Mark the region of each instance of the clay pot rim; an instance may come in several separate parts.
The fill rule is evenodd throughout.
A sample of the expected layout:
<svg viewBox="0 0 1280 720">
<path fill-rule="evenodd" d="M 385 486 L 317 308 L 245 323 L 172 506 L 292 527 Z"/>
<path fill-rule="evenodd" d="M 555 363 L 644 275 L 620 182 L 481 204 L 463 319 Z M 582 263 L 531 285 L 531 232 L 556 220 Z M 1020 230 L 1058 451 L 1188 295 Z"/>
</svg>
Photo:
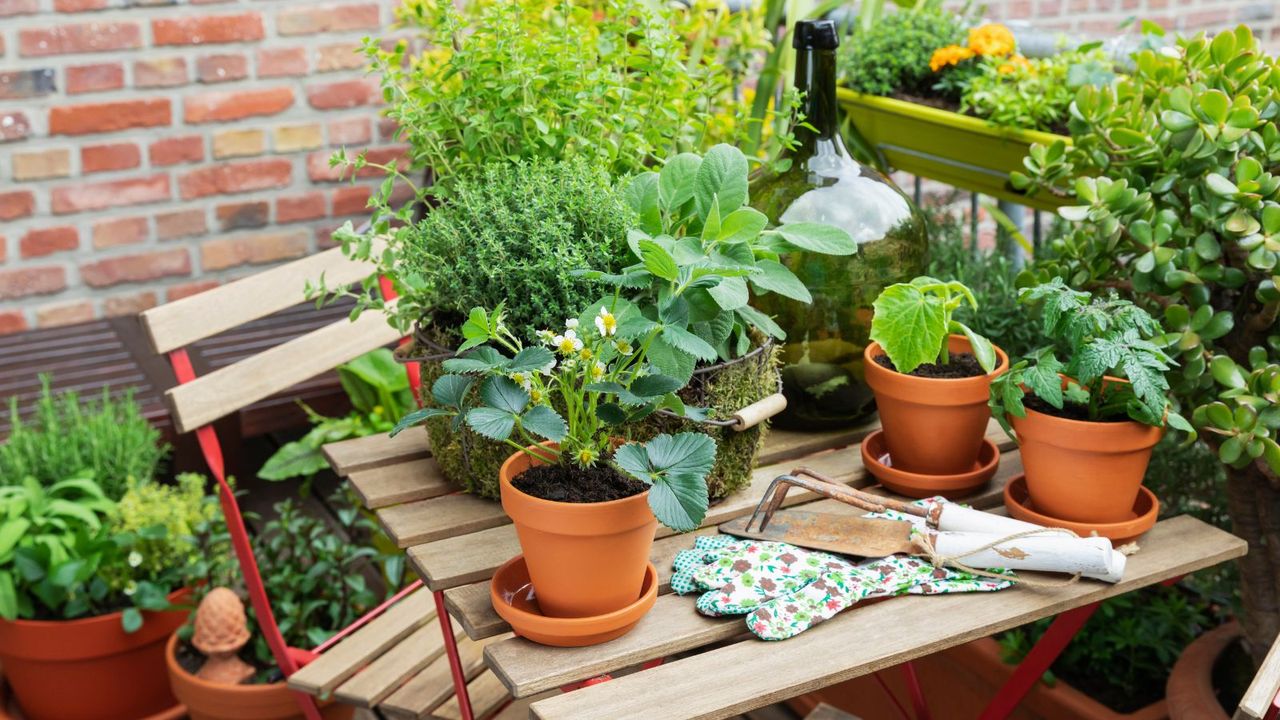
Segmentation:
<svg viewBox="0 0 1280 720">
<path fill-rule="evenodd" d="M 636 600 L 621 608 L 600 615 L 576 617 L 555 617 L 530 612 L 519 608 L 508 602 L 502 593 L 512 589 L 507 581 L 513 573 L 519 573 L 528 579 L 528 573 L 523 554 L 519 554 L 504 563 L 495 572 L 489 584 L 491 602 L 496 612 L 511 624 L 514 630 L 528 629 L 538 635 L 556 635 L 568 637 L 598 635 L 633 623 L 645 614 L 656 599 L 659 583 L 657 570 L 652 561 L 647 561 L 640 593 Z"/>
<path fill-rule="evenodd" d="M 536 507 L 549 508 L 556 508 L 562 511 L 574 512 L 579 508 L 595 509 L 620 507 L 628 503 L 643 502 L 648 505 L 649 490 L 630 496 L 614 500 L 585 503 L 577 503 L 549 500 L 528 494 L 516 488 L 512 482 L 514 477 L 510 468 L 517 458 L 527 456 L 523 451 L 515 451 L 503 462 L 499 474 L 499 483 L 502 488 L 518 496 L 524 501 Z M 527 450 L 542 447 L 558 447 L 558 443 L 551 441 L 545 441 L 533 446 L 527 446 Z M 546 465 L 535 456 L 530 458 L 533 463 Z"/>
<path fill-rule="evenodd" d="M 235 685 L 211 682 L 188 672 L 176 659 L 176 650 L 179 634 L 175 632 L 170 635 L 165 648 L 165 657 L 169 672 L 180 677 L 182 681 L 197 686 L 206 691 L 217 692 L 256 694 L 274 693 L 279 692 L 281 688 L 286 686 L 286 681 L 263 684 L 240 683 Z"/>
<path fill-rule="evenodd" d="M 1162 437 L 1165 430 L 1164 426 L 1153 426 L 1128 418 L 1124 420 L 1100 421 L 1079 420 L 1061 417 L 1037 411 L 1031 408 L 1025 408 L 1027 418 L 1019 418 L 1015 416 L 1010 416 L 1011 421 L 1025 420 L 1034 416 L 1035 421 L 1044 423 L 1051 426 L 1058 424 L 1064 430 L 1068 430 L 1100 432 L 1107 428 L 1116 429 L 1127 429 L 1132 433 L 1140 437 L 1155 433 L 1157 442 Z"/>
<path fill-rule="evenodd" d="M 79 618 L 59 620 L 31 619 L 22 619 L 6 620 L 0 617 L 0 625 L 12 625 L 24 630 L 48 630 L 56 628 L 60 631 L 75 630 L 109 621 L 118 622 L 124 610 L 120 609 L 109 613 Z M 166 597 L 171 604 L 193 593 L 193 588 L 182 587 L 170 592 Z M 141 628 L 133 634 L 143 632 Z"/>
<path fill-rule="evenodd" d="M 1099 536 L 1110 538 L 1115 545 L 1133 541 L 1151 529 L 1158 519 L 1160 503 L 1156 495 L 1144 485 L 1140 485 L 1138 495 L 1134 502 L 1133 510 L 1138 517 L 1116 522 L 1081 522 L 1052 517 L 1028 505 L 1030 497 L 1024 472 L 1008 479 L 1003 491 L 1004 503 L 1011 516 L 1021 520 L 1050 527 L 1058 527 L 1067 529 L 1085 537 L 1095 530 Z M 1144 504 L 1149 507 L 1143 512 Z"/>
<path fill-rule="evenodd" d="M 986 382 L 1004 373 L 1009 368 L 1009 359 L 1006 353 L 998 345 L 991 343 L 999 361 L 994 369 L 982 375 L 960 378 L 932 378 L 915 376 L 884 367 L 875 362 L 876 357 L 887 354 L 878 341 L 872 341 L 863 349 L 864 366 L 872 372 L 883 372 L 887 376 L 901 378 L 901 381 L 926 386 L 933 384 L 952 384 L 967 382 Z M 952 333 L 947 336 L 949 340 L 957 339 L 968 343 L 968 338 L 961 334 Z"/>
</svg>

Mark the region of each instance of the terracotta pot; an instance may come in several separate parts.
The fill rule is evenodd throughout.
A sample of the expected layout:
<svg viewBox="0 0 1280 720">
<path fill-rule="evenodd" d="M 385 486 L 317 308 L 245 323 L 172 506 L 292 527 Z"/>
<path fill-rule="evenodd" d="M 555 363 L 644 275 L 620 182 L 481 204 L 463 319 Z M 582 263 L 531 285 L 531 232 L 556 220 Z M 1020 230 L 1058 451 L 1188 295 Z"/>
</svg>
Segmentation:
<svg viewBox="0 0 1280 720">
<path fill-rule="evenodd" d="M 295 693 L 289 690 L 284 682 L 265 684 L 240 684 L 236 685 L 212 683 L 187 672 L 176 660 L 177 632 L 171 634 L 165 647 L 165 660 L 168 672 L 168 681 L 174 694 L 185 706 L 191 720 L 302 720 L 304 716 L 295 698 Z M 354 707 L 329 701 L 321 704 L 321 714 L 327 720 L 349 720 L 354 712 Z"/>
<path fill-rule="evenodd" d="M 984 638 L 913 661 L 927 702 L 935 717 L 956 718 L 976 718 L 1014 672 L 1015 666 L 1002 662 L 998 643 L 992 638 Z M 1008 717 L 1012 720 L 1166 720 L 1171 715 L 1164 699 L 1130 713 L 1116 712 L 1059 679 L 1051 686 L 1037 681 L 1018 706 Z M 822 701 L 867 720 L 901 720 L 902 715 L 887 697 L 873 676 L 866 675 L 794 699 L 789 703 L 803 715 Z M 901 703 L 907 703 L 909 697 L 902 673 L 896 668 L 889 668 L 879 673 Z"/>
<path fill-rule="evenodd" d="M 889 453 L 895 468 L 923 475 L 953 475 L 974 469 L 990 417 L 988 401 L 991 380 L 1008 369 L 1008 358 L 1000 348 L 995 348 L 998 360 L 996 369 L 986 375 L 957 379 L 922 378 L 904 374 L 879 365 L 874 358 L 886 354 L 878 342 L 871 342 L 864 351 L 865 379 L 874 392 Z M 970 342 L 963 335 L 950 335 L 948 341 L 948 353 L 971 352 Z"/>
<path fill-rule="evenodd" d="M 1054 518 L 1085 523 L 1114 523 L 1132 519 L 1135 502 L 1154 447 L 1163 435 L 1163 429 L 1128 420 L 1119 422 L 1090 422 L 1060 418 L 1028 409 L 1025 418 L 1010 417 L 1019 442 L 1031 503 L 1036 511 Z"/>
<path fill-rule="evenodd" d="M 1219 702 L 1213 676 L 1216 663 L 1225 651 L 1243 635 L 1238 622 L 1232 621 L 1199 636 L 1185 648 L 1174 665 L 1166 684 L 1166 695 L 1170 708 L 1170 719 L 1175 720 L 1228 720 L 1229 716 Z"/>
<path fill-rule="evenodd" d="M 161 713 L 178 704 L 162 674 L 165 639 L 186 621 L 189 611 L 144 612 L 144 625 L 133 634 L 123 631 L 120 612 L 89 618 L 61 621 L 0 620 L 0 660 L 14 697 L 27 720 L 98 720 L 102 718 L 140 718 Z M 168 596 L 172 603 L 186 602 L 190 592 L 182 590 Z"/>
<path fill-rule="evenodd" d="M 539 605 L 544 614 L 554 617 L 587 617 L 611 613 L 634 603 L 640 595 L 657 524 L 648 504 L 648 492 L 618 500 L 596 503 L 567 503 L 544 500 L 518 491 L 510 482 L 536 462 L 528 455 L 517 451 L 504 462 L 499 473 L 502 506 L 515 526 Z"/>
</svg>

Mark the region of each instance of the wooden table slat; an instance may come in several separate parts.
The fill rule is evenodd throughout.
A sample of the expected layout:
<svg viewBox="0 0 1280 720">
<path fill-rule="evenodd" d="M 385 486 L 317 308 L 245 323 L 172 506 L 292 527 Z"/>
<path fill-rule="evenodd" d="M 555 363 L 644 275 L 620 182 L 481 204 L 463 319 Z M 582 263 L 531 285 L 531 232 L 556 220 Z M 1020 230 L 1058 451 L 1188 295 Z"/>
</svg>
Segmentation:
<svg viewBox="0 0 1280 720">
<path fill-rule="evenodd" d="M 509 525 L 510 521 L 503 510 L 500 503 L 464 493 L 456 493 L 433 498 L 391 506 L 376 511 L 379 521 L 390 537 L 401 549 L 446 538 L 465 538 L 468 534 L 501 525 Z M 508 531 L 514 535 L 514 530 L 508 527 Z"/>
<path fill-rule="evenodd" d="M 510 696 L 503 684 L 490 672 L 486 670 L 468 683 L 468 693 L 472 706 L 473 718 L 484 718 L 510 700 Z M 431 717 L 441 720 L 461 720 L 461 714 L 456 697 L 452 697 L 435 711 Z"/>
<path fill-rule="evenodd" d="M 726 717 L 887 667 L 1003 630 L 1210 566 L 1243 555 L 1247 548 L 1242 540 L 1195 519 L 1183 515 L 1158 523 L 1142 542 L 1143 550 L 1129 558 L 1125 579 L 1116 584 L 1082 581 L 1055 589 L 1014 588 L 994 594 L 907 596 L 869 605 L 845 613 L 794 638 L 767 647 L 754 638 L 672 662 L 650 670 L 537 702 L 532 707 L 534 716 L 543 720 L 658 716 L 672 720 Z M 682 614 L 695 614 L 690 599 L 681 608 L 667 602 L 662 615 L 652 611 L 643 622 L 672 623 Z M 505 669 L 496 645 L 485 652 L 492 666 Z M 743 628 L 741 617 L 722 621 Z"/>
<path fill-rule="evenodd" d="M 389 716 L 398 720 L 418 720 L 428 717 L 431 712 L 450 699 L 454 692 L 451 672 L 447 656 L 440 656 L 379 704 L 379 709 Z M 458 649 L 464 675 L 467 680 L 473 679 L 484 669 L 483 646 L 511 636 L 504 635 L 476 641 L 464 637 L 459 640 Z"/>
<path fill-rule="evenodd" d="M 334 695 L 339 701 L 365 708 L 371 708 L 393 693 L 407 679 L 415 675 L 444 654 L 444 640 L 438 621 L 433 618 L 369 664 L 335 690 Z"/>
<path fill-rule="evenodd" d="M 431 455 L 426 431 L 419 428 L 405 431 L 392 438 L 386 432 L 327 444 L 323 446 L 323 452 L 336 474 L 345 477 L 354 472 L 420 459 Z"/>
<path fill-rule="evenodd" d="M 435 612 L 430 591 L 420 590 L 407 596 L 349 637 L 341 641 L 290 677 L 288 683 L 291 688 L 314 695 L 327 694 L 367 664 L 407 637 L 418 627 L 435 618 Z"/>
<path fill-rule="evenodd" d="M 349 480 L 366 507 L 372 510 L 382 509 L 402 503 L 408 503 L 438 497 L 452 492 L 456 489 L 443 476 L 435 459 L 426 457 L 396 464 L 356 471 L 349 475 Z"/>
</svg>

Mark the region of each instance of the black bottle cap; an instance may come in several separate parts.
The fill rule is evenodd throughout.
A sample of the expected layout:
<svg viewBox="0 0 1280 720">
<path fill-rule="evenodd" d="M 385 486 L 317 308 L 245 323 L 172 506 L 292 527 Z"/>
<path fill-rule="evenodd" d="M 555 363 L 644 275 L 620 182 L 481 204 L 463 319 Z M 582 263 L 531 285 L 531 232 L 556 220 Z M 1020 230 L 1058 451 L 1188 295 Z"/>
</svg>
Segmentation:
<svg viewBox="0 0 1280 720">
<path fill-rule="evenodd" d="M 795 25 L 793 35 L 793 48 L 800 49 L 834 49 L 838 47 L 840 41 L 836 21 L 828 19 L 798 21 Z"/>
</svg>

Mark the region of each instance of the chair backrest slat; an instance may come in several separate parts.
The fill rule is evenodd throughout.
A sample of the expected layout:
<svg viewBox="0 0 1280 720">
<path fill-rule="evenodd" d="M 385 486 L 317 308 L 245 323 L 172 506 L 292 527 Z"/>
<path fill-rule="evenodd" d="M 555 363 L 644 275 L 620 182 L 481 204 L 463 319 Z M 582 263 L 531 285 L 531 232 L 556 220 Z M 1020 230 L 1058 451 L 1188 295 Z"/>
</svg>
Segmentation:
<svg viewBox="0 0 1280 720">
<path fill-rule="evenodd" d="M 139 316 L 156 353 L 166 353 L 227 330 L 274 313 L 302 302 L 307 281 L 318 281 L 322 276 L 329 287 L 345 286 L 369 276 L 372 270 L 371 264 L 350 259 L 344 256 L 340 247 L 332 249 L 264 271 L 204 292 L 147 310 Z"/>
<path fill-rule="evenodd" d="M 1243 696 L 1232 720 L 1264 720 L 1280 692 L 1280 638 L 1271 647 L 1258 672 Z"/>
<path fill-rule="evenodd" d="M 181 434 L 193 430 L 260 400 L 329 370 L 362 354 L 395 341 L 401 337 L 380 312 L 367 312 L 354 322 L 341 320 L 170 389 L 166 394 L 176 427 Z"/>
</svg>

